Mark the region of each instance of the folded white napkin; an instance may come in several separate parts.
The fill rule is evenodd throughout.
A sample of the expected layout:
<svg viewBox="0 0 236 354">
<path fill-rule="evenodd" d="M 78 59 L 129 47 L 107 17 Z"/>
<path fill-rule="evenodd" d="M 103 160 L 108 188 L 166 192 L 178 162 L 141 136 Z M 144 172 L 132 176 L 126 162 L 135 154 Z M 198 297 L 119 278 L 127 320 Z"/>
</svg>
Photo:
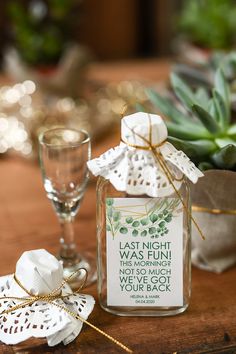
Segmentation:
<svg viewBox="0 0 236 354">
<path fill-rule="evenodd" d="M 0 336 L 0 340 L 6 344 L 16 344 L 25 340 L 31 337 L 46 338 L 49 346 L 53 346 L 63 341 L 65 345 L 76 339 L 82 328 L 83 322 L 74 318 L 64 310 L 46 301 L 38 301 L 29 306 L 15 310 L 6 314 L 1 314 L 5 310 L 10 308 L 24 301 L 24 299 L 19 300 L 13 299 L 0 299 Z M 42 249 L 24 252 L 18 261 L 16 267 L 16 277 L 27 290 L 32 294 L 37 295 L 44 295 L 48 294 L 60 286 L 63 280 L 63 272 L 62 265 L 53 255 Z M 91 295 L 74 294 L 68 284 L 65 284 L 61 290 L 63 295 L 69 295 L 62 299 L 54 299 L 53 303 L 60 305 L 86 320 L 93 309 L 95 301 Z M 0 297 L 15 297 L 26 298 L 30 296 L 15 282 L 13 275 L 0 277 Z"/>
</svg>

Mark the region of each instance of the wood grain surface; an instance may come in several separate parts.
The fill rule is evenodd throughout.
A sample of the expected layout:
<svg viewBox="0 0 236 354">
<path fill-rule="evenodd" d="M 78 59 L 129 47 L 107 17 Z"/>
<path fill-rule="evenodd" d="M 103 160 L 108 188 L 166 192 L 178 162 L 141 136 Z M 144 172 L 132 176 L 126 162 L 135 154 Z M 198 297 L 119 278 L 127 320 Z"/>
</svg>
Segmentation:
<svg viewBox="0 0 236 354">
<path fill-rule="evenodd" d="M 134 353 L 152 354 L 176 353 L 180 354 L 195 353 L 221 353 L 228 354 L 236 353 L 236 268 L 232 268 L 221 275 L 214 274 L 193 268 L 192 281 L 192 297 L 189 309 L 183 314 L 173 317 L 160 318 L 156 317 L 139 318 L 135 317 L 120 317 L 107 313 L 101 309 L 97 301 L 96 285 L 86 288 L 85 292 L 94 296 L 96 301 L 95 308 L 89 319 L 92 323 L 133 349 Z M 60 229 L 57 219 L 44 192 L 39 168 L 37 164 L 18 157 L 9 157 L 0 159 L 0 276 L 14 272 L 15 263 L 23 251 L 38 248 L 44 248 L 53 254 L 57 252 Z M 50 349 L 44 340 L 33 339 L 18 345 L 8 346 L 0 343 L 0 354 L 19 353 L 91 354 L 122 353 L 122 350 L 84 324 L 82 332 L 76 340 L 68 346 L 60 345 Z M 95 258 L 96 251 L 95 218 L 95 182 L 91 180 L 79 213 L 76 223 L 77 246 L 83 250 L 92 252 Z M 94 149 L 94 155 L 97 155 L 111 146 L 117 138 L 107 139 Z"/>
</svg>

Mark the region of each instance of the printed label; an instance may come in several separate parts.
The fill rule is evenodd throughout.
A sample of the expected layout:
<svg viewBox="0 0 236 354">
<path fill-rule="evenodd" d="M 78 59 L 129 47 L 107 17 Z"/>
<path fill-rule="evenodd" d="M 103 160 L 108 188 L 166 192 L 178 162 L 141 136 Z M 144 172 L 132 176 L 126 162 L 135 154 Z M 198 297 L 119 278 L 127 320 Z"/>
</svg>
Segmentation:
<svg viewBox="0 0 236 354">
<path fill-rule="evenodd" d="M 106 243 L 107 251 L 107 302 L 108 306 L 183 306 L 183 214 L 182 205 L 179 199 L 175 198 L 106 198 L 106 221 L 107 239 Z"/>
</svg>

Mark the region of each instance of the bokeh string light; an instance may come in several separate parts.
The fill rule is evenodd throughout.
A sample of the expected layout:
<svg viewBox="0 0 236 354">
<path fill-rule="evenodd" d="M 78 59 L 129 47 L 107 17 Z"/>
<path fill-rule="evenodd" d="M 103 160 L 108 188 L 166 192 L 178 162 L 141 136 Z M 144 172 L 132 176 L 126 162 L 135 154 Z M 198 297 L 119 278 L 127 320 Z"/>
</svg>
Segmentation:
<svg viewBox="0 0 236 354">
<path fill-rule="evenodd" d="M 117 83 L 110 83 L 89 93 L 86 98 L 82 98 L 74 99 L 70 97 L 60 97 L 44 92 L 36 87 L 36 84 L 31 80 L 25 80 L 24 82 L 15 84 L 11 86 L 2 86 L 0 89 L 0 154 L 14 152 L 26 157 L 35 157 L 37 153 L 37 148 L 38 134 L 49 128 L 66 126 L 72 128 L 86 129 L 94 139 L 103 136 L 108 133 L 110 128 L 120 121 L 120 113 L 125 104 L 134 106 L 136 102 L 145 103 L 147 100 L 145 92 L 145 87 L 140 83 L 136 81 L 124 81 Z"/>
</svg>

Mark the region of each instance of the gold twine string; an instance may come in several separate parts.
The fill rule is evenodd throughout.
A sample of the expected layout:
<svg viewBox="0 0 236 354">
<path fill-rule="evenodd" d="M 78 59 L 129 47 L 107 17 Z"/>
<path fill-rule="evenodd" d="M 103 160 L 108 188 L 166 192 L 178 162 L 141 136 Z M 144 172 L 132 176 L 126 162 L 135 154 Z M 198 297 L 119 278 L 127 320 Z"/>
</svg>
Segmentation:
<svg viewBox="0 0 236 354">
<path fill-rule="evenodd" d="M 218 215 L 236 215 L 236 209 L 223 209 L 213 208 L 209 208 L 193 205 L 192 207 L 192 211 L 196 212 L 200 212 L 213 214 Z"/>
<path fill-rule="evenodd" d="M 161 153 L 162 152 L 158 152 L 157 147 L 160 147 L 167 141 L 165 140 L 158 144 L 158 146 L 152 144 L 152 131 L 151 118 L 149 114 L 146 115 L 148 115 L 149 127 L 149 140 L 144 137 L 136 132 L 135 133 L 134 129 L 130 128 L 124 120 L 124 122 L 129 130 L 131 130 L 133 134 L 137 136 L 144 141 L 147 145 L 148 146 L 141 146 L 133 144 L 131 144 L 125 141 L 123 141 L 126 145 L 137 149 L 146 150 L 150 150 L 152 153 L 155 159 L 160 165 L 168 180 L 175 192 L 178 196 L 187 214 L 191 219 L 199 233 L 202 239 L 205 240 L 205 237 L 202 232 L 199 226 L 189 210 L 182 197 L 175 185 L 173 181 L 174 179 L 171 172 L 168 167 Z"/>
<path fill-rule="evenodd" d="M 61 284 L 56 288 L 49 293 L 45 295 L 35 295 L 26 289 L 14 273 L 13 278 L 20 288 L 26 292 L 29 297 L 18 297 L 10 296 L 0 297 L 0 300 L 7 300 L 5 299 L 22 301 L 21 303 L 1 312 L 0 315 L 1 316 L 25 307 L 30 306 L 34 303 L 39 301 L 43 301 L 48 303 L 64 311 L 74 318 L 86 324 L 105 337 L 111 341 L 122 349 L 128 353 L 133 353 L 133 351 L 123 344 L 111 336 L 80 316 L 76 313 L 70 310 L 64 306 L 54 302 L 54 300 L 63 299 L 74 294 L 78 294 L 83 287 L 86 282 L 87 278 L 87 269 L 81 268 L 68 277 L 65 281 L 64 279 Z M 61 290 L 63 286 L 81 270 L 85 270 L 85 276 L 83 280 L 82 285 L 75 291 L 66 295 L 61 295 Z"/>
</svg>

